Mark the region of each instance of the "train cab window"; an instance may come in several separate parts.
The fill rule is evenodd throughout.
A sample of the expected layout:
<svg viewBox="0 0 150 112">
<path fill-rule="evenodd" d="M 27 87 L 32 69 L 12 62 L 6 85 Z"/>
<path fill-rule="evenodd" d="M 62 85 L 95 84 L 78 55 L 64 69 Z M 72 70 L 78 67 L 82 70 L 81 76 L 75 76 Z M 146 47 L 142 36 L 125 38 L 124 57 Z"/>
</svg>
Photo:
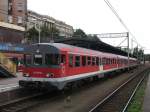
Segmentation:
<svg viewBox="0 0 150 112">
<path fill-rule="evenodd" d="M 58 54 L 45 54 L 45 64 L 48 65 L 59 65 L 59 59 L 60 59 Z"/>
<path fill-rule="evenodd" d="M 88 65 L 92 64 L 91 63 L 91 57 L 88 56 Z"/>
<path fill-rule="evenodd" d="M 25 64 L 30 65 L 32 64 L 32 55 L 25 55 Z"/>
<path fill-rule="evenodd" d="M 82 56 L 82 66 L 86 66 L 86 56 Z"/>
<path fill-rule="evenodd" d="M 69 56 L 69 67 L 73 67 L 73 55 L 71 53 Z"/>
<path fill-rule="evenodd" d="M 35 54 L 34 57 L 33 61 L 35 65 L 42 65 L 42 55 L 40 54 Z"/>
<path fill-rule="evenodd" d="M 80 56 L 75 56 L 75 67 L 79 67 L 80 65 Z"/>
<path fill-rule="evenodd" d="M 96 57 L 96 65 L 99 66 L 99 57 Z"/>
</svg>

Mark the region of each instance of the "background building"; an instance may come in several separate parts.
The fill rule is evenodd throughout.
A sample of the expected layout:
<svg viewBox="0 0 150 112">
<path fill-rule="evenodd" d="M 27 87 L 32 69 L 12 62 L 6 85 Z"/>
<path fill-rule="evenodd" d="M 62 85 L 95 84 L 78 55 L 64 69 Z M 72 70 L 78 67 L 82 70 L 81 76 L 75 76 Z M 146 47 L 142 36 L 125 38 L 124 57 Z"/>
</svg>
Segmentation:
<svg viewBox="0 0 150 112">
<path fill-rule="evenodd" d="M 51 17 L 39 14 L 33 11 L 29 10 L 28 11 L 28 16 L 27 29 L 29 29 L 36 26 L 35 25 L 39 26 L 37 25 L 44 26 L 44 25 L 47 26 L 48 28 L 52 28 L 56 26 L 54 25 L 55 23 L 55 19 Z"/>
<path fill-rule="evenodd" d="M 36 25 L 44 26 L 44 25 L 51 29 L 56 28 L 59 32 L 59 36 L 64 37 L 70 37 L 72 36 L 74 31 L 72 26 L 69 25 L 64 22 L 57 20 L 51 17 L 46 15 L 42 15 L 30 10 L 28 10 L 28 21 L 27 28 L 29 29 L 35 26 Z"/>
<path fill-rule="evenodd" d="M 56 27 L 59 31 L 59 36 L 66 37 L 66 38 L 71 37 L 72 37 L 74 32 L 73 27 L 69 25 L 64 22 L 57 20 L 55 22 Z"/>
<path fill-rule="evenodd" d="M 26 17 L 27 11 L 27 0 L 0 0 L 0 21 L 9 23 L 17 25 L 22 26 L 24 27 L 26 23 L 25 23 L 27 16 Z"/>
<path fill-rule="evenodd" d="M 0 0 L 0 21 L 5 22 L 9 21 L 7 20 L 8 18 L 8 0 Z"/>
<path fill-rule="evenodd" d="M 13 43 L 11 44 L 18 43 L 23 43 L 24 38 L 24 34 L 25 28 L 17 25 L 7 23 L 3 22 L 0 22 L 0 44 L 3 43 Z"/>
</svg>

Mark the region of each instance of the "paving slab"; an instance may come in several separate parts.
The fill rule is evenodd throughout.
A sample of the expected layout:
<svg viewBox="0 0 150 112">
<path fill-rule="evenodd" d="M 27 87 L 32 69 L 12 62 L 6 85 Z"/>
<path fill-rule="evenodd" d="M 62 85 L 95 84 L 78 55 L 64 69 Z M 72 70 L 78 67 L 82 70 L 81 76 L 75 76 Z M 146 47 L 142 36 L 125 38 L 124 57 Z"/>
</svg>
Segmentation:
<svg viewBox="0 0 150 112">
<path fill-rule="evenodd" d="M 19 88 L 18 81 L 22 79 L 23 79 L 21 71 L 20 73 L 16 73 L 16 77 L 12 78 L 1 78 L 0 81 L 0 92 L 3 92 L 14 89 Z"/>
</svg>

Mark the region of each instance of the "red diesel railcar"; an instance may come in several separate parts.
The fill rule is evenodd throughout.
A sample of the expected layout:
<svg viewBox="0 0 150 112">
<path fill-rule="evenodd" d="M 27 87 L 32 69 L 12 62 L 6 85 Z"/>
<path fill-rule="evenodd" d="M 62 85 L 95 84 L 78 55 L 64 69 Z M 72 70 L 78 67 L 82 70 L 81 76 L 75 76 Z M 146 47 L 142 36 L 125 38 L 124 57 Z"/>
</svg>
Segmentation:
<svg viewBox="0 0 150 112">
<path fill-rule="evenodd" d="M 133 67 L 137 65 L 138 64 L 136 59 L 132 58 L 130 58 L 129 63 L 128 65 L 128 57 L 118 55 L 114 54 L 101 52 L 83 48 L 73 46 L 59 43 L 42 43 L 38 44 L 35 44 L 27 47 L 25 51 L 27 51 L 27 52 L 24 57 L 25 57 L 25 66 L 23 72 L 24 79 L 19 81 L 20 86 L 25 86 L 34 85 L 37 87 L 46 87 L 53 86 L 57 88 L 58 89 L 62 89 L 69 83 L 75 82 L 78 80 L 86 79 L 90 77 L 103 77 L 103 74 L 109 72 L 115 71 L 120 69 L 124 69 L 129 67 Z"/>
</svg>

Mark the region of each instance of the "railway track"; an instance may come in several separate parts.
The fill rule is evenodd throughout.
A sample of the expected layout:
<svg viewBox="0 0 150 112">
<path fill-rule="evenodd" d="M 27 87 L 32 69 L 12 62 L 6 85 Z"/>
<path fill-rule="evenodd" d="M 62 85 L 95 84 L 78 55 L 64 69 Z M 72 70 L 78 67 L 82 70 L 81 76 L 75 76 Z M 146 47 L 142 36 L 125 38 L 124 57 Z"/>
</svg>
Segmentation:
<svg viewBox="0 0 150 112">
<path fill-rule="evenodd" d="M 130 103 L 132 98 L 136 92 L 136 91 L 140 85 L 146 78 L 148 75 L 150 71 L 148 70 L 146 70 L 141 73 L 132 77 L 127 81 L 121 85 L 121 86 L 116 89 L 110 94 L 107 96 L 101 101 L 96 104 L 89 112 L 125 112 L 127 108 Z"/>
<path fill-rule="evenodd" d="M 59 99 L 63 99 L 67 97 L 66 96 L 74 93 L 74 92 L 79 92 L 80 89 L 76 90 L 78 91 L 73 90 L 73 91 L 73 93 L 71 92 L 72 93 L 68 93 L 71 91 L 67 92 L 65 92 L 65 95 L 64 93 L 62 94 L 61 95 L 60 91 L 57 91 L 45 93 L 40 93 L 24 97 L 14 100 L 10 101 L 6 103 L 0 104 L 0 112 L 28 112 L 26 111 L 32 107 L 38 106 L 39 104 L 43 104 L 50 101 L 55 101 Z M 90 83 L 91 87 L 92 86 L 94 85 Z M 85 87 L 86 89 L 87 84 Z M 80 88 L 83 89 L 85 88 Z M 111 112 L 113 112 L 112 110 Z"/>
<path fill-rule="evenodd" d="M 59 93 L 54 91 L 52 92 L 46 92 L 38 93 L 33 95 L 29 95 L 25 97 L 18 98 L 18 99 L 7 102 L 0 105 L 0 112 L 26 112 L 27 109 L 32 107 L 33 106 L 37 105 L 41 103 L 46 102 L 47 99 L 51 100 L 56 99 L 56 97 Z"/>
</svg>

